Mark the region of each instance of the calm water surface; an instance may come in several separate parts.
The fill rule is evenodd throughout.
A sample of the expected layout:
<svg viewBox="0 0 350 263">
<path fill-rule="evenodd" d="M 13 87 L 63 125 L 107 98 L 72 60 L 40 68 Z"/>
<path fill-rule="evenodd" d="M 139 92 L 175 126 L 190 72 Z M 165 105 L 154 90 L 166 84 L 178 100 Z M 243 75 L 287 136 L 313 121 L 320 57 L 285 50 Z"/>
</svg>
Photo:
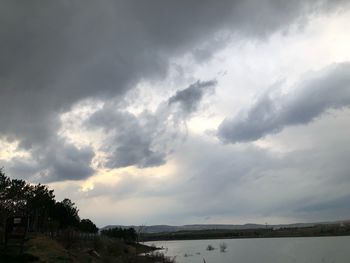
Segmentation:
<svg viewBox="0 0 350 263">
<path fill-rule="evenodd" d="M 167 241 L 145 242 L 149 245 L 153 244 L 159 247 L 164 247 L 163 253 L 168 256 L 176 256 L 176 263 L 203 263 L 203 257 L 207 263 L 350 263 L 350 237 L 313 237 L 311 238 L 277 238 L 255 239 L 196 240 L 174 241 Z M 225 253 L 220 252 L 219 246 L 223 241 L 228 245 Z M 207 251 L 206 248 L 210 244 L 216 248 L 212 251 Z"/>
</svg>

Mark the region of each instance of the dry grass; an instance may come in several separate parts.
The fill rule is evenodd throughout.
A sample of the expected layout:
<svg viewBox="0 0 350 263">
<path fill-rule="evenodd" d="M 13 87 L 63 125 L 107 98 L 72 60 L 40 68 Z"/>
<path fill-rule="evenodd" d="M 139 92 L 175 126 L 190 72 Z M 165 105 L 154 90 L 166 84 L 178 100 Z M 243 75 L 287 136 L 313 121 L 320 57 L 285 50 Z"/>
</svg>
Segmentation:
<svg viewBox="0 0 350 263">
<path fill-rule="evenodd" d="M 93 240 L 85 241 L 83 240 L 74 242 L 74 245 L 69 247 L 68 250 L 62 243 L 43 235 L 34 235 L 28 237 L 28 240 L 25 245 L 25 254 L 18 256 L 10 255 L 5 258 L 0 255 L 0 262 L 7 262 L 11 263 L 28 262 L 27 258 L 29 256 L 33 259 L 39 259 L 32 262 L 61 263 L 102 263 L 106 262 L 115 263 L 141 263 L 164 262 L 175 262 L 158 253 L 151 253 L 151 255 L 146 257 L 138 256 L 140 252 L 149 252 L 155 250 L 142 244 L 129 245 L 120 240 L 98 236 Z"/>
<path fill-rule="evenodd" d="M 29 239 L 26 245 L 27 249 L 27 253 L 35 256 L 39 258 L 39 262 L 46 262 L 50 263 L 63 262 L 76 262 L 73 257 L 69 253 L 60 243 L 43 235 L 38 235 Z"/>
</svg>

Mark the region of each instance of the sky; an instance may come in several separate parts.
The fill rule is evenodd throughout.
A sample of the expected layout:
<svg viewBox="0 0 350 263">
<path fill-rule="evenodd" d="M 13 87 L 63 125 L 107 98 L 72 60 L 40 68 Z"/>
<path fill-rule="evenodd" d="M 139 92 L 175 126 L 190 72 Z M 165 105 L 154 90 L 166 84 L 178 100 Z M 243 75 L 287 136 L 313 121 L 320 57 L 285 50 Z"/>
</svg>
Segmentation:
<svg viewBox="0 0 350 263">
<path fill-rule="evenodd" d="M 43 183 L 54 189 L 57 199 L 69 198 L 77 204 L 82 218 L 90 218 L 100 227 L 110 224 L 138 225 L 169 224 L 173 225 L 223 223 L 233 224 L 254 223 L 292 223 L 350 219 L 350 47 L 350 2 L 346 0 L 233 0 L 211 1 L 207 0 L 167 1 L 102 0 L 26 1 L 3 0 L 0 4 L 0 165 L 8 176 L 34 183 Z"/>
</svg>

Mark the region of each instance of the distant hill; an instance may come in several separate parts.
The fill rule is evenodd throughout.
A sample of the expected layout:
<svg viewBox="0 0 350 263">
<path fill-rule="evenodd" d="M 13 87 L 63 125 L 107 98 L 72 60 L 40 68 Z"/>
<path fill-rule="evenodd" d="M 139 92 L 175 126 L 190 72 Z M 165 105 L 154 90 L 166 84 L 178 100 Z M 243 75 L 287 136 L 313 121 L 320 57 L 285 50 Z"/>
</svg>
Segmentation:
<svg viewBox="0 0 350 263">
<path fill-rule="evenodd" d="M 250 223 L 241 225 L 225 224 L 196 224 L 179 226 L 163 225 L 140 226 L 128 225 L 129 226 L 123 225 L 107 225 L 99 230 L 103 230 L 117 227 L 126 228 L 134 228 L 138 232 L 141 228 L 143 233 L 155 233 L 172 232 L 185 231 L 208 230 L 235 230 L 258 229 L 262 229 L 267 227 L 270 228 L 291 228 L 310 227 L 321 224 L 338 224 L 342 222 L 347 222 L 345 221 L 336 221 L 332 222 L 328 222 L 306 223 L 284 224 L 269 225 L 259 224 L 254 224 Z"/>
</svg>

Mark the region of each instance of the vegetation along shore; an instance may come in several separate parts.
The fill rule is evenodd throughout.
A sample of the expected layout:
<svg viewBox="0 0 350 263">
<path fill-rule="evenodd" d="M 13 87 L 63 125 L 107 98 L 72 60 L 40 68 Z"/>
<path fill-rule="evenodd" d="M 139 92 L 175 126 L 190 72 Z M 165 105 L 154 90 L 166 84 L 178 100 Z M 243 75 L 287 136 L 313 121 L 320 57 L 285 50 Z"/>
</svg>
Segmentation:
<svg viewBox="0 0 350 263">
<path fill-rule="evenodd" d="M 156 248 L 140 244 L 136 231 L 132 228 L 127 229 L 115 228 L 98 233 L 98 227 L 89 219 L 80 219 L 78 207 L 69 199 L 59 201 L 55 200 L 54 191 L 41 184 L 28 184 L 25 180 L 9 179 L 1 168 L 0 173 L 0 262 L 83 262 L 114 262 L 118 263 L 131 262 L 149 263 L 154 262 L 173 262 L 162 254 L 154 252 Z"/>
</svg>

